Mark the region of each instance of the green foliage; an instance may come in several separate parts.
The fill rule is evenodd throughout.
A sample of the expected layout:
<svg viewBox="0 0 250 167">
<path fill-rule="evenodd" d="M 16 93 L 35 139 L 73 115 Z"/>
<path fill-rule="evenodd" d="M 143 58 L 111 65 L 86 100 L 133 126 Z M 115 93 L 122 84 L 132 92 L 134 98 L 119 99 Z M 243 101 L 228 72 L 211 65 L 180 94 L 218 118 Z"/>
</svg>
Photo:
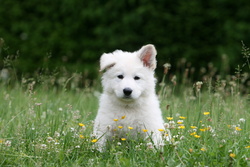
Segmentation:
<svg viewBox="0 0 250 167">
<path fill-rule="evenodd" d="M 241 46 L 240 41 L 242 40 L 249 44 L 250 29 L 249 16 L 249 1 L 218 0 L 204 1 L 157 1 L 141 0 L 99 1 L 98 0 L 88 1 L 65 0 L 59 1 L 1 1 L 0 12 L 0 37 L 4 39 L 7 46 L 11 46 L 12 50 L 7 53 L 0 47 L 2 51 L 1 57 L 14 53 L 19 49 L 20 57 L 20 62 L 17 67 L 18 71 L 25 72 L 31 72 L 37 69 L 37 67 L 46 67 L 53 68 L 61 66 L 65 66 L 72 71 L 79 71 L 88 70 L 89 76 L 96 75 L 96 66 L 100 55 L 104 52 L 110 52 L 116 49 L 121 49 L 130 51 L 134 51 L 143 45 L 149 43 L 155 44 L 158 50 L 158 61 L 160 67 L 166 62 L 172 63 L 179 61 L 183 57 L 196 68 L 204 66 L 209 62 L 213 62 L 218 69 L 227 70 L 234 70 L 236 64 L 242 64 L 238 55 Z"/>
</svg>

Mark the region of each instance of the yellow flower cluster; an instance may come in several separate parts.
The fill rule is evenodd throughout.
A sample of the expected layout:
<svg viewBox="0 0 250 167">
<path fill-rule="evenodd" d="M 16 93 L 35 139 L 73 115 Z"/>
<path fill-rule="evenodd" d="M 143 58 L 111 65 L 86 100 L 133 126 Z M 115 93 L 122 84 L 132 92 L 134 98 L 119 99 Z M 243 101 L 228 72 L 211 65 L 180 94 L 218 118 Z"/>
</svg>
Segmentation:
<svg viewBox="0 0 250 167">
<path fill-rule="evenodd" d="M 198 135 L 197 134 L 196 132 L 192 132 L 191 134 L 190 132 L 190 135 L 195 137 L 196 138 L 200 138 L 202 136 Z"/>
<path fill-rule="evenodd" d="M 201 131 L 204 132 L 207 131 L 208 131 L 212 128 L 208 127 L 203 128 L 199 130 Z"/>
</svg>

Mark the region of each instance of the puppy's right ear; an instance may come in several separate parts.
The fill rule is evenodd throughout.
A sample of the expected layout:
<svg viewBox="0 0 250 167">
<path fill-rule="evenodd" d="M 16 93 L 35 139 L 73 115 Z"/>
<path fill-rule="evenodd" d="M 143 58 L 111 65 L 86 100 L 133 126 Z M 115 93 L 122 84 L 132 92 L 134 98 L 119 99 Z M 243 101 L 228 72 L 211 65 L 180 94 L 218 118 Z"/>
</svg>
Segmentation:
<svg viewBox="0 0 250 167">
<path fill-rule="evenodd" d="M 106 54 L 108 53 L 105 53 L 101 56 L 100 61 L 100 71 L 103 71 L 110 68 L 114 66 L 115 64 L 116 63 L 114 54 L 110 53 Z"/>
</svg>

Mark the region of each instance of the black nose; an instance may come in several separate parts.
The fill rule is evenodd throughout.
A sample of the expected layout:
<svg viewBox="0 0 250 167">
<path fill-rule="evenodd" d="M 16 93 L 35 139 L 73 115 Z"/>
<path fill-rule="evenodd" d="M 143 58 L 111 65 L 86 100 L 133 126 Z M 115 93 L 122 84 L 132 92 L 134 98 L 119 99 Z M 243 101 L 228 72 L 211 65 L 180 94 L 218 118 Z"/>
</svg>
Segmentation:
<svg viewBox="0 0 250 167">
<path fill-rule="evenodd" d="M 132 89 L 130 88 L 124 88 L 123 91 L 126 96 L 130 96 L 132 92 Z"/>
</svg>

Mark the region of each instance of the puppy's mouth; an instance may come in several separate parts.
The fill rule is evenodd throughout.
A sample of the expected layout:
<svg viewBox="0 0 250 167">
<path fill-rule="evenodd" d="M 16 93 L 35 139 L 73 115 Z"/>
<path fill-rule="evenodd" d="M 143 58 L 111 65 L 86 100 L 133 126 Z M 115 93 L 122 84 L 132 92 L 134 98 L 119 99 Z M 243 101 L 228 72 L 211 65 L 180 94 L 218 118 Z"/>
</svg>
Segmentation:
<svg viewBox="0 0 250 167">
<path fill-rule="evenodd" d="M 122 100 L 127 101 L 132 101 L 133 99 L 131 95 L 127 96 L 128 95 L 124 95 L 122 98 Z"/>
</svg>

